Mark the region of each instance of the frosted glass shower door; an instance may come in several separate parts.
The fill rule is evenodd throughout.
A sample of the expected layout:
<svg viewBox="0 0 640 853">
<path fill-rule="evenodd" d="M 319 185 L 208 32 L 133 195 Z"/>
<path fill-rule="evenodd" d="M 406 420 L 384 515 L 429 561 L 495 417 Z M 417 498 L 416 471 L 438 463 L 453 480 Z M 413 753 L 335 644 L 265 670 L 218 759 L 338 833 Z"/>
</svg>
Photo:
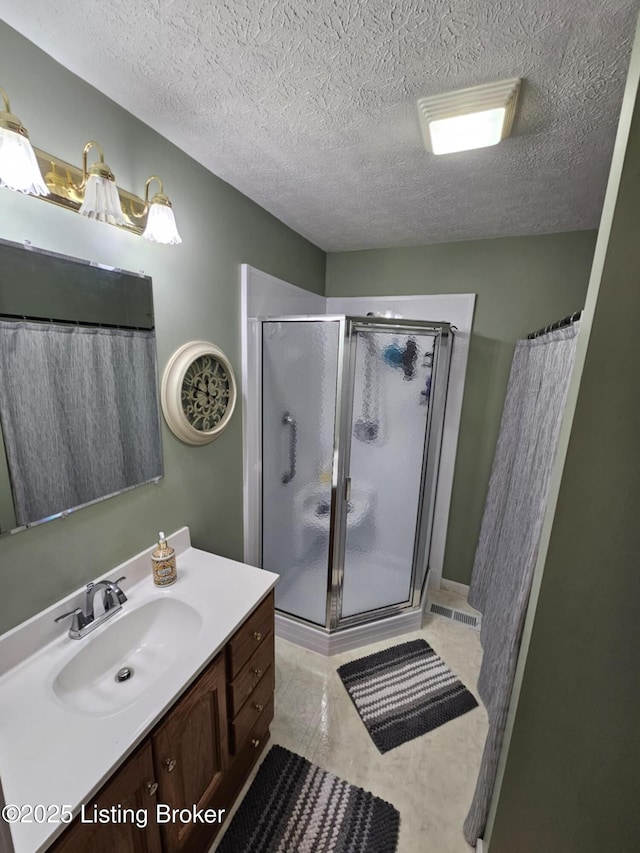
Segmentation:
<svg viewBox="0 0 640 853">
<path fill-rule="evenodd" d="M 422 503 L 421 497 L 429 423 L 432 372 L 436 351 L 437 336 L 430 332 L 371 329 L 354 324 L 351 337 L 352 391 L 352 410 L 348 438 L 349 454 L 344 474 L 348 477 L 346 492 L 346 526 L 340 619 L 395 605 L 406 605 L 413 596 L 418 533 Z"/>
<path fill-rule="evenodd" d="M 326 622 L 332 513 L 332 491 L 339 343 L 344 323 L 339 320 L 262 321 L 262 567 L 280 574 L 280 580 L 276 587 L 276 607 L 281 611 L 323 626 Z"/>
</svg>

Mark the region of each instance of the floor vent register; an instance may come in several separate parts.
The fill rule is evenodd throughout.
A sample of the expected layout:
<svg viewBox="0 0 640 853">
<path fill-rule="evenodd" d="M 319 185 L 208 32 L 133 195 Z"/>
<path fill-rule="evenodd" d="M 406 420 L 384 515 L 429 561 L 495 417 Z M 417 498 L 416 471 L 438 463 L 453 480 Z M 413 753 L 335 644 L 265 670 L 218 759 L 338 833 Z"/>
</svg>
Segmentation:
<svg viewBox="0 0 640 853">
<path fill-rule="evenodd" d="M 429 605 L 428 613 L 436 615 L 460 623 L 477 631 L 480 631 L 481 625 L 481 616 L 480 616 L 432 602 Z"/>
</svg>

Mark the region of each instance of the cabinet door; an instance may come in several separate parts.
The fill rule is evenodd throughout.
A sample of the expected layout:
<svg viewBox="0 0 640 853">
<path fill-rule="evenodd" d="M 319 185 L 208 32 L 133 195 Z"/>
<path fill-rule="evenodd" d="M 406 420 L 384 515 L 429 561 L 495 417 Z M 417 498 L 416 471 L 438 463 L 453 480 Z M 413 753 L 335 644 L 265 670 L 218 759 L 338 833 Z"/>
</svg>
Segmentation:
<svg viewBox="0 0 640 853">
<path fill-rule="evenodd" d="M 162 849 L 158 827 L 155 820 L 157 799 L 151 748 L 148 741 L 138 752 L 134 753 L 100 792 L 93 802 L 84 808 L 84 821 L 97 820 L 102 816 L 107 821 L 93 823 L 76 821 L 67 829 L 56 844 L 51 848 L 51 853 L 133 853 L 161 853 Z"/>
<path fill-rule="evenodd" d="M 208 808 L 228 766 L 227 717 L 226 709 L 224 656 L 220 655 L 169 713 L 164 721 L 152 736 L 154 762 L 159 785 L 158 798 L 163 807 L 171 809 L 171 820 L 160 820 L 160 827 L 165 848 L 173 853 L 187 848 L 195 849 L 216 831 L 217 825 L 202 824 L 192 819 L 183 821 L 177 812 L 173 818 L 173 810 L 186 810 L 191 813 L 196 809 Z"/>
</svg>

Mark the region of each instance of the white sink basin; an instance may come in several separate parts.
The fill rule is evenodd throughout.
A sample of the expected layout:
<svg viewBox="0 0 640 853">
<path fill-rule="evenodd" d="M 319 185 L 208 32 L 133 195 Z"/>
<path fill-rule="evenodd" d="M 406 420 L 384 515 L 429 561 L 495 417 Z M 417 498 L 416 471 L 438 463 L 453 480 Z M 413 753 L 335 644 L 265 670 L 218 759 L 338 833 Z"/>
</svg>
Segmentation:
<svg viewBox="0 0 640 853">
<path fill-rule="evenodd" d="M 53 681 L 53 690 L 57 698 L 73 712 L 94 716 L 109 716 L 131 705 L 154 682 L 191 642 L 202 626 L 202 619 L 199 613 L 189 605 L 176 599 L 163 596 L 119 616 L 97 629 L 96 633 L 78 641 L 78 651 L 63 667 Z M 116 675 L 124 666 L 133 672 L 128 679 L 121 682 L 116 681 Z"/>
</svg>

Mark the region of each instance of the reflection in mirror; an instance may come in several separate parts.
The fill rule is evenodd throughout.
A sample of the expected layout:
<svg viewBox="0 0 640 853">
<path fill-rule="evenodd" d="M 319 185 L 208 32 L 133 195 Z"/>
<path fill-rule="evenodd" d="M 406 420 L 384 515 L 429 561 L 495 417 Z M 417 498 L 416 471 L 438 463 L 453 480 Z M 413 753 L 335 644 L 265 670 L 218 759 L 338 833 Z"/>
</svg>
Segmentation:
<svg viewBox="0 0 640 853">
<path fill-rule="evenodd" d="M 151 278 L 0 241 L 0 429 L 5 453 L 0 452 L 0 533 L 12 532 L 58 517 L 86 505 L 161 478 L 162 462 Z"/>
</svg>

